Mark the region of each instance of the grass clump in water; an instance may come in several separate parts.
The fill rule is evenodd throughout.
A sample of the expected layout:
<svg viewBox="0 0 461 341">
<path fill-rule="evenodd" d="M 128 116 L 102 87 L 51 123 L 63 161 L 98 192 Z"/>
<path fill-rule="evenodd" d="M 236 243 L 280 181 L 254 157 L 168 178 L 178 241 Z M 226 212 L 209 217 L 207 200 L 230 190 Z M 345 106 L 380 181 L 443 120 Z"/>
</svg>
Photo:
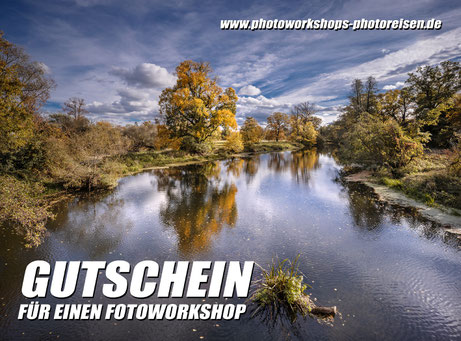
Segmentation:
<svg viewBox="0 0 461 341">
<path fill-rule="evenodd" d="M 260 312 L 268 313 L 272 317 L 276 317 L 283 311 L 292 321 L 296 320 L 298 313 L 305 317 L 311 310 L 311 301 L 304 291 L 310 286 L 303 283 L 303 274 L 299 271 L 298 266 L 299 254 L 292 263 L 288 258 L 282 261 L 273 261 L 268 271 L 262 268 L 262 278 L 256 282 L 256 288 L 249 299 L 259 306 L 254 313 L 254 315 Z"/>
</svg>

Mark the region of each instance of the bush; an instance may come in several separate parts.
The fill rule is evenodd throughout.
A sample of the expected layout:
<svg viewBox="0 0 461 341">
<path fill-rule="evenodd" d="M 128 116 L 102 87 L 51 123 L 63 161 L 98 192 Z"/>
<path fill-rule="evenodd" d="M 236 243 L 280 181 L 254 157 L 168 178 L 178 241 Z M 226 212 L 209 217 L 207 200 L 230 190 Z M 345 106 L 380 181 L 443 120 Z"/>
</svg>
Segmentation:
<svg viewBox="0 0 461 341">
<path fill-rule="evenodd" d="M 388 119 L 384 121 L 379 120 L 365 112 L 362 119 L 358 123 L 354 125 L 354 129 L 345 134 L 345 139 L 342 143 L 341 153 L 350 161 L 369 166 L 385 167 L 395 170 L 403 167 L 407 165 L 413 160 L 422 155 L 424 150 L 422 142 L 426 141 L 424 135 L 420 136 L 416 133 L 412 136 L 406 131 L 393 119 Z"/>
<path fill-rule="evenodd" d="M 226 137 L 225 149 L 230 152 L 238 153 L 242 151 L 243 151 L 244 147 L 242 139 L 239 132 L 232 132 Z"/>
<path fill-rule="evenodd" d="M 210 143 L 208 141 L 199 143 L 193 137 L 187 136 L 188 137 L 184 137 L 181 141 L 180 149 L 189 153 L 193 154 L 197 154 L 204 155 L 208 154 L 212 151 L 212 147 Z"/>
<path fill-rule="evenodd" d="M 0 223 L 5 224 L 10 224 L 18 233 L 24 237 L 26 247 L 38 246 L 41 242 L 46 232 L 45 224 L 47 220 L 54 217 L 54 216 L 45 205 L 43 200 L 40 197 L 44 190 L 43 186 L 28 183 L 20 181 L 10 176 L 0 176 Z"/>
<path fill-rule="evenodd" d="M 402 189 L 402 184 L 401 180 L 384 177 L 384 178 L 381 179 L 382 183 L 388 187 L 392 188 L 401 189 Z"/>
</svg>

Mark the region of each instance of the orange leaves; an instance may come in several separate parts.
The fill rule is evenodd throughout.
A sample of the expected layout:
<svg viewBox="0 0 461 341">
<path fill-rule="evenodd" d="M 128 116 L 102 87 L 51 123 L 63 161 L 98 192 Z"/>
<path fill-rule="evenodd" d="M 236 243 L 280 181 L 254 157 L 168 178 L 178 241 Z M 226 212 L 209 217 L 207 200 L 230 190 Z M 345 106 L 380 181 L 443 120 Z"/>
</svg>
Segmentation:
<svg viewBox="0 0 461 341">
<path fill-rule="evenodd" d="M 212 69 L 208 63 L 201 63 L 188 60 L 181 63 L 176 69 L 177 81 L 174 87 L 165 89 L 161 94 L 159 103 L 160 107 L 160 112 L 164 119 L 167 126 L 175 137 L 184 137 L 189 136 L 194 138 L 196 142 L 200 143 L 206 141 L 220 127 L 229 127 L 236 128 L 237 124 L 235 118 L 237 96 L 232 88 L 224 90 L 218 85 L 216 79 L 211 77 Z"/>
</svg>

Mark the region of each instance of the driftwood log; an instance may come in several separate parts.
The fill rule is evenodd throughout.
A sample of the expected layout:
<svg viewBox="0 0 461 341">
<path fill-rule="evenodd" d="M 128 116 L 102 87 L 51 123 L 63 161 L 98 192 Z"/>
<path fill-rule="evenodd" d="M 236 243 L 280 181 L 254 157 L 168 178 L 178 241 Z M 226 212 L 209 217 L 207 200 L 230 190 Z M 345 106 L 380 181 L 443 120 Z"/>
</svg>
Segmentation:
<svg viewBox="0 0 461 341">
<path fill-rule="evenodd" d="M 326 307 L 315 306 L 311 307 L 311 313 L 316 315 L 335 316 L 337 312 L 337 310 L 336 306 L 330 307 Z"/>
<path fill-rule="evenodd" d="M 303 297 L 304 304 L 308 307 L 309 307 L 309 312 L 314 315 L 335 317 L 334 316 L 336 315 L 337 311 L 337 310 L 336 306 L 330 307 L 328 307 L 316 306 L 310 298 L 310 297 L 306 295 L 306 296 Z"/>
</svg>

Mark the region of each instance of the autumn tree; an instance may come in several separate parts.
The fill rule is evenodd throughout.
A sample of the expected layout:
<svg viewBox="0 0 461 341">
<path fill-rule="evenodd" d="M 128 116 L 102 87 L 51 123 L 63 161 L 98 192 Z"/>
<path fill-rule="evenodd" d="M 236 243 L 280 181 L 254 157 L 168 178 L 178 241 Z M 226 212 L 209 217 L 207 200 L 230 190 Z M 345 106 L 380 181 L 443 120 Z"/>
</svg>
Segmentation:
<svg viewBox="0 0 461 341">
<path fill-rule="evenodd" d="M 49 91 L 54 87 L 54 82 L 46 76 L 46 70 L 43 64 L 31 61 L 28 55 L 20 48 L 11 43 L 4 38 L 2 32 L 0 32 L 0 153 L 13 153 L 27 144 L 33 136 L 35 119 L 41 106 L 45 103 L 49 96 Z"/>
<path fill-rule="evenodd" d="M 298 142 L 303 144 L 307 147 L 311 147 L 316 144 L 317 140 L 318 132 L 322 121 L 321 118 L 314 116 L 317 111 L 314 104 L 306 101 L 298 104 L 292 107 L 290 116 L 289 120 L 290 134 L 290 140 Z"/>
<path fill-rule="evenodd" d="M 241 135 L 244 143 L 247 144 L 253 144 L 258 142 L 262 140 L 263 134 L 263 129 L 259 124 L 256 119 L 250 116 L 246 118 L 246 119 L 240 130 Z"/>
<path fill-rule="evenodd" d="M 280 112 L 275 112 L 267 118 L 267 129 L 271 137 L 273 137 L 277 142 L 281 139 L 285 138 L 285 136 L 288 130 L 289 124 L 289 117 L 287 114 Z"/>
<path fill-rule="evenodd" d="M 322 121 L 321 118 L 315 116 L 317 110 L 315 104 L 306 101 L 293 106 L 291 109 L 290 115 L 295 118 L 295 122 L 304 123 L 310 121 L 313 125 L 315 129 L 319 129 Z"/>
<path fill-rule="evenodd" d="M 131 141 L 127 137 L 122 135 L 122 130 L 118 127 L 113 125 L 108 122 L 99 122 L 91 124 L 86 132 L 70 135 L 60 139 L 52 138 L 48 140 L 47 157 L 47 166 L 48 172 L 53 178 L 55 182 L 61 184 L 63 187 L 73 189 L 85 189 L 89 191 L 98 188 L 106 188 L 114 186 L 118 177 L 123 171 L 123 166 L 115 160 L 116 156 L 123 154 L 130 148 Z"/>
<path fill-rule="evenodd" d="M 237 124 L 235 118 L 237 97 L 233 88 L 228 88 L 224 90 L 217 84 L 217 79 L 211 75 L 212 69 L 208 63 L 187 60 L 181 63 L 176 69 L 177 80 L 174 86 L 163 90 L 159 101 L 160 113 L 166 125 L 169 129 L 174 137 L 187 138 L 191 141 L 200 144 L 206 141 L 217 131 L 219 127 L 225 128 L 226 127 L 237 128 Z"/>
</svg>

